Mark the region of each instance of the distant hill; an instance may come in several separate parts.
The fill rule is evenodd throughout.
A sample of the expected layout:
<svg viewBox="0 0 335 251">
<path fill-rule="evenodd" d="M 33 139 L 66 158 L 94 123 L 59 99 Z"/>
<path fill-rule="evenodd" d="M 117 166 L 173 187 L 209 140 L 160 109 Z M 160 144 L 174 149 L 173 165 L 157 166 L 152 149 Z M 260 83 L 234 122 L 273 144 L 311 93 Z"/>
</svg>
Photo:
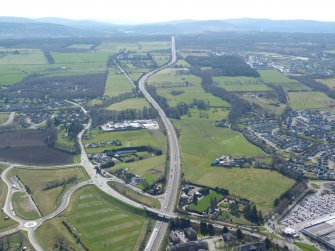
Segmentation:
<svg viewBox="0 0 335 251">
<path fill-rule="evenodd" d="M 243 31 L 272 32 L 281 32 L 326 33 L 335 33 L 335 22 L 324 22 L 305 20 L 290 20 L 286 21 L 280 20 L 256 19 L 239 19 L 217 20 L 198 21 L 194 20 L 186 20 L 158 23 L 131 25 L 118 25 L 109 23 L 105 23 L 89 20 L 74 20 L 50 17 L 48 18 L 33 19 L 14 17 L 0 17 L 0 37 L 37 37 L 92 36 L 108 36 L 116 33 L 139 34 L 190 34 L 210 32 Z"/>
</svg>

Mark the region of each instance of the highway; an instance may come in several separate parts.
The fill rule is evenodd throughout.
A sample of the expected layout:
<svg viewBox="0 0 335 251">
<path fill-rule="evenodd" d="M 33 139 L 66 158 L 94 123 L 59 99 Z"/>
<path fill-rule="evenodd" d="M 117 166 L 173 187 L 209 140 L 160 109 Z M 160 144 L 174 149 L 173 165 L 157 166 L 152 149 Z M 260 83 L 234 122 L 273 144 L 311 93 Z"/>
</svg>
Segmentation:
<svg viewBox="0 0 335 251">
<path fill-rule="evenodd" d="M 169 145 L 170 169 L 170 173 L 167 178 L 166 195 L 161 206 L 161 211 L 165 211 L 168 213 L 173 213 L 176 203 L 178 195 L 179 184 L 181 172 L 180 165 L 180 151 L 177 134 L 172 123 L 163 110 L 159 105 L 151 96 L 146 89 L 146 82 L 149 77 L 165 68 L 173 65 L 176 61 L 175 37 L 172 37 L 171 42 L 171 61 L 166 65 L 148 73 L 143 76 L 139 81 L 139 88 L 145 97 L 157 111 L 162 121 L 166 131 Z M 154 230 L 148 242 L 146 249 L 151 251 L 158 250 L 166 233 L 168 225 L 167 223 L 157 222 L 154 228 Z"/>
</svg>

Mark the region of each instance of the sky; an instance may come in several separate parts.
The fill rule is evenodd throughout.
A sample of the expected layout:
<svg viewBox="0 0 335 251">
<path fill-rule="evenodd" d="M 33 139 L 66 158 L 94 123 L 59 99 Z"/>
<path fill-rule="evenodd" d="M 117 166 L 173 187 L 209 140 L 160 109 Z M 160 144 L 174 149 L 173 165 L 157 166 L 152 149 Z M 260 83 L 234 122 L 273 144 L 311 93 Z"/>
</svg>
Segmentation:
<svg viewBox="0 0 335 251">
<path fill-rule="evenodd" d="M 10 16 L 36 18 L 43 17 L 57 17 L 70 19 L 83 20 L 88 19 L 102 21 L 134 23 L 162 22 L 166 21 L 190 19 L 199 20 L 227 19 L 234 18 L 257 18 L 280 19 L 286 20 L 295 19 L 302 19 L 328 21 L 335 21 L 335 16 L 334 12 L 335 0 L 5 0 L 1 2 L 0 11 L 0 16 Z"/>
</svg>

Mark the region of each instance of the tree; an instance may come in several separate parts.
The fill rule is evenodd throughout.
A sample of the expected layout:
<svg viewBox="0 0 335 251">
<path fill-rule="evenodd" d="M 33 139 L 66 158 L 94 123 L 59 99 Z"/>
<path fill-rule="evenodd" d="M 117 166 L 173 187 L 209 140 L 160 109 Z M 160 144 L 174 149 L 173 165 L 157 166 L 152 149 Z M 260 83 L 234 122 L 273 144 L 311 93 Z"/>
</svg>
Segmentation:
<svg viewBox="0 0 335 251">
<path fill-rule="evenodd" d="M 229 230 L 227 226 L 224 226 L 222 230 L 222 233 L 225 234 L 229 232 Z"/>
<path fill-rule="evenodd" d="M 243 235 L 242 231 L 238 228 L 236 232 L 236 238 L 240 240 L 243 239 Z"/>
<path fill-rule="evenodd" d="M 193 204 L 197 205 L 198 199 L 198 198 L 194 193 L 192 200 Z"/>
<path fill-rule="evenodd" d="M 208 233 L 208 226 L 206 222 L 202 222 L 201 220 L 200 225 L 200 231 L 202 235 L 207 235 Z"/>
<path fill-rule="evenodd" d="M 208 233 L 210 236 L 214 236 L 215 234 L 215 230 L 213 225 L 209 223 L 208 226 Z"/>
</svg>

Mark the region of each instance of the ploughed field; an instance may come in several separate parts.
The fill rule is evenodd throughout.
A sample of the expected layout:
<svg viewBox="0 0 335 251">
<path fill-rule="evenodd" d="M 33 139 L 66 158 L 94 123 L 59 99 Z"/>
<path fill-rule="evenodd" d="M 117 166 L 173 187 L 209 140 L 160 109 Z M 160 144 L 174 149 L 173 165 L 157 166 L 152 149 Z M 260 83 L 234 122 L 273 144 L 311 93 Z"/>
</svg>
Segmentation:
<svg viewBox="0 0 335 251">
<path fill-rule="evenodd" d="M 48 147 L 44 141 L 46 135 L 44 131 L 36 130 L 20 130 L 20 131 L 4 133 L 0 133 L 0 160 L 5 161 L 29 165 L 58 165 L 69 164 L 73 162 L 74 155 L 72 154 Z"/>
</svg>

